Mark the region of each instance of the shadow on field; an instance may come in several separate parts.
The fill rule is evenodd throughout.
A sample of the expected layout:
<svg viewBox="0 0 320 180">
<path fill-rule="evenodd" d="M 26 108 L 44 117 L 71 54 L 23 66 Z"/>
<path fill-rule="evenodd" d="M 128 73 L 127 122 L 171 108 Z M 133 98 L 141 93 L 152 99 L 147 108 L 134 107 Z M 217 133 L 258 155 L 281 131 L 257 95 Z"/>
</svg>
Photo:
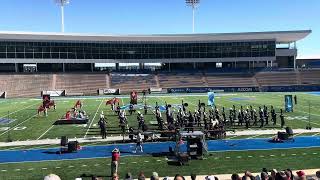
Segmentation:
<svg viewBox="0 0 320 180">
<path fill-rule="evenodd" d="M 41 153 L 48 154 L 65 154 L 76 153 L 76 152 L 62 151 L 45 151 Z"/>
<path fill-rule="evenodd" d="M 265 128 L 267 129 L 272 128 L 277 129 L 281 129 L 281 127 L 276 125 L 275 126 L 273 125 L 268 125 L 263 128 L 260 128 L 260 126 L 252 126 L 248 129 L 252 129 L 263 130 Z M 243 126 L 232 126 L 234 127 L 229 127 L 228 126 L 227 131 L 238 130 L 245 130 Z"/>
</svg>

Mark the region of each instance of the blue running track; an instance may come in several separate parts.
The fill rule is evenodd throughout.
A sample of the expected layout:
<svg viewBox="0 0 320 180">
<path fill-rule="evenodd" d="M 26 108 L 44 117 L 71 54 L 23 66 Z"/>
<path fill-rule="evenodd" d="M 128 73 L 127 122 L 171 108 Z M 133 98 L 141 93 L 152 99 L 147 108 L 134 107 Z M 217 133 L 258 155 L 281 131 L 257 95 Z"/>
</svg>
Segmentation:
<svg viewBox="0 0 320 180">
<path fill-rule="evenodd" d="M 83 158 L 102 158 L 111 156 L 111 152 L 115 147 L 119 148 L 121 152 L 121 156 L 148 155 L 155 153 L 164 153 L 169 151 L 169 146 L 174 147 L 176 143 L 172 142 L 160 142 L 156 143 L 147 143 L 143 144 L 143 148 L 144 152 L 135 154 L 131 152 L 135 149 L 135 144 L 118 144 L 114 145 L 94 146 L 84 146 L 79 152 L 73 153 L 58 154 L 59 148 L 42 149 L 22 150 L 6 150 L 0 151 L 0 163 L 26 162 L 54 160 L 80 159 Z M 230 140 L 214 140 L 208 141 L 208 147 L 209 151 L 234 151 L 257 150 L 284 149 L 297 148 L 320 147 L 320 137 L 318 136 L 310 137 L 312 136 L 306 136 L 304 137 L 296 137 L 294 142 L 292 141 L 287 141 L 283 143 L 271 143 L 267 141 L 270 139 L 252 139 Z M 186 151 L 186 146 L 184 145 L 181 147 L 182 151 Z"/>
</svg>

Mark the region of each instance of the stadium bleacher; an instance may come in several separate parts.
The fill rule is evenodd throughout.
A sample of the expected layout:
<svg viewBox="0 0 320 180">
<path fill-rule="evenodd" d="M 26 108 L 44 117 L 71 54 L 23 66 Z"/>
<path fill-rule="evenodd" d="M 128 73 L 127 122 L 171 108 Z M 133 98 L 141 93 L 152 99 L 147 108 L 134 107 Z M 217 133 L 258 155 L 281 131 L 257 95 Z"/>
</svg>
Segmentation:
<svg viewBox="0 0 320 180">
<path fill-rule="evenodd" d="M 193 87 L 191 86 L 198 87 L 207 86 L 207 84 L 202 74 L 158 74 L 160 86 L 163 88 L 178 87 Z"/>
<path fill-rule="evenodd" d="M 209 86 L 226 87 L 248 87 L 257 86 L 257 85 L 254 81 L 253 77 L 246 75 L 241 74 L 235 75 L 227 75 L 219 76 L 207 74 L 206 76 L 207 82 Z"/>
<path fill-rule="evenodd" d="M 306 71 L 302 71 L 300 72 L 301 82 L 303 84 L 320 84 L 320 70 L 308 70 Z"/>
<path fill-rule="evenodd" d="M 292 71 L 290 72 L 261 72 L 257 73 L 254 77 L 256 78 L 259 85 L 260 86 L 280 86 L 293 85 L 297 85 L 298 83 L 298 77 L 297 72 Z"/>
<path fill-rule="evenodd" d="M 40 92 L 43 90 L 47 90 L 52 88 L 52 75 L 50 74 L 44 74 L 28 75 L 14 74 L 2 75 L 1 73 L 0 78 L 0 84 L 1 90 L 6 91 L 7 93 L 7 97 L 33 97 L 40 96 Z"/>
<path fill-rule="evenodd" d="M 157 87 L 156 78 L 155 80 L 155 75 L 151 74 L 111 74 L 111 86 L 112 88 L 121 89 L 122 92 L 129 92 L 132 90 L 140 91 L 145 90 L 151 87 Z"/>
<path fill-rule="evenodd" d="M 106 74 L 55 74 L 52 76 L 56 76 L 56 83 L 55 89 L 67 90 L 67 93 L 82 93 L 87 95 L 91 95 L 96 94 L 98 89 L 101 88 L 107 88 L 108 84 L 106 76 L 109 76 Z"/>
<path fill-rule="evenodd" d="M 107 88 L 121 89 L 121 92 L 128 92 L 132 90 L 141 91 L 151 87 L 158 88 L 189 87 L 252 87 L 275 86 L 306 85 L 315 85 L 320 84 L 320 70 L 306 70 L 302 71 L 261 71 L 254 74 L 236 73 L 162 73 L 155 74 L 151 73 L 146 74 L 132 73 L 114 73 L 110 74 L 98 73 L 68 73 L 46 74 L 0 74 L 0 91 L 7 91 L 7 97 L 35 97 L 40 96 L 40 92 L 44 90 L 66 90 L 67 94 L 80 93 L 87 95 L 96 95 L 98 89 Z"/>
</svg>

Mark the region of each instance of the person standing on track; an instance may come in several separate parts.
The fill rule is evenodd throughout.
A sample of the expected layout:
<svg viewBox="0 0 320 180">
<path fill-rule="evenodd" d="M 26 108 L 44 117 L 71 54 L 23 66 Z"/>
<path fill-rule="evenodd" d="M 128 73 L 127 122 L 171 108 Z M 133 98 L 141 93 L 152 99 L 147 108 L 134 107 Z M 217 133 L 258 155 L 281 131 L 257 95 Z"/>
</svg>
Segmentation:
<svg viewBox="0 0 320 180">
<path fill-rule="evenodd" d="M 142 136 L 141 131 L 139 131 L 137 135 L 136 144 L 135 151 L 132 153 L 136 153 L 139 146 L 140 149 L 140 152 L 143 152 L 142 144 L 143 140 L 143 134 Z"/>
<path fill-rule="evenodd" d="M 144 109 L 144 114 L 147 115 L 148 109 L 148 107 L 146 103 L 145 102 Z"/>
<path fill-rule="evenodd" d="M 118 174 L 118 168 L 120 156 L 120 152 L 119 149 L 115 148 L 112 152 L 111 165 L 111 175 L 115 174 L 114 173 Z"/>
<path fill-rule="evenodd" d="M 262 110 L 260 106 L 259 109 L 259 115 L 260 121 L 261 123 L 260 128 L 263 128 L 264 124 L 264 117 L 263 108 Z"/>
<path fill-rule="evenodd" d="M 100 119 L 98 123 L 100 128 L 100 133 L 102 137 L 102 139 L 106 139 L 107 134 L 106 129 L 106 123 L 103 111 L 102 111 L 100 115 Z"/>
<path fill-rule="evenodd" d="M 142 127 L 143 127 L 145 123 L 143 115 L 139 112 L 141 111 L 138 111 L 137 119 L 138 125 L 138 129 L 142 129 Z"/>
<path fill-rule="evenodd" d="M 280 108 L 280 114 L 281 128 L 283 128 L 285 124 L 285 122 L 283 112 L 282 108 L 281 110 Z"/>
</svg>

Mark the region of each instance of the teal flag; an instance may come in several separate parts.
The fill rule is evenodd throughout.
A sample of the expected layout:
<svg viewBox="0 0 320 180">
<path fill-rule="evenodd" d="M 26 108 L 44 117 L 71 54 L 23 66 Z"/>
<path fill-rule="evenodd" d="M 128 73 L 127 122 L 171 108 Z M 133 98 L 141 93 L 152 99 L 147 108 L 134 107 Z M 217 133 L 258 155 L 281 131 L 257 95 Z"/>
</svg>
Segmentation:
<svg viewBox="0 0 320 180">
<path fill-rule="evenodd" d="M 208 92 L 208 104 L 209 106 L 213 106 L 214 104 L 214 92 Z"/>
<path fill-rule="evenodd" d="M 293 104 L 292 95 L 285 95 L 285 111 L 288 112 L 293 112 Z"/>
</svg>

